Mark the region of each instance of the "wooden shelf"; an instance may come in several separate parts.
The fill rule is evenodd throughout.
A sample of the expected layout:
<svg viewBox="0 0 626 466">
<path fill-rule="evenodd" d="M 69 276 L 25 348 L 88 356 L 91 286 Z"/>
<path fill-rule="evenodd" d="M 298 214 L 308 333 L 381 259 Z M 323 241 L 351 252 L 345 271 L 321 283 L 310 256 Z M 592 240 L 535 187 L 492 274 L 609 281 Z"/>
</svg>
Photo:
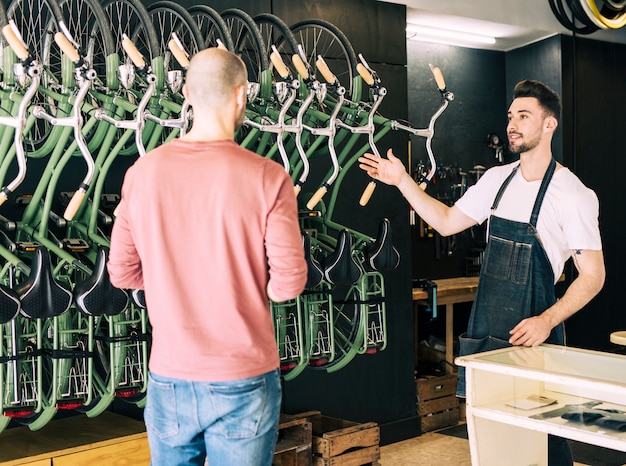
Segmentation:
<svg viewBox="0 0 626 466">
<path fill-rule="evenodd" d="M 40 466 L 73 466 L 86 463 L 90 466 L 112 466 L 119 465 L 148 466 L 150 462 L 148 443 L 144 422 L 109 412 L 105 412 L 95 418 L 90 419 L 83 415 L 54 420 L 38 431 L 32 431 L 26 426 L 7 429 L 0 434 L 0 465 L 5 466 L 19 465 Z"/>
</svg>

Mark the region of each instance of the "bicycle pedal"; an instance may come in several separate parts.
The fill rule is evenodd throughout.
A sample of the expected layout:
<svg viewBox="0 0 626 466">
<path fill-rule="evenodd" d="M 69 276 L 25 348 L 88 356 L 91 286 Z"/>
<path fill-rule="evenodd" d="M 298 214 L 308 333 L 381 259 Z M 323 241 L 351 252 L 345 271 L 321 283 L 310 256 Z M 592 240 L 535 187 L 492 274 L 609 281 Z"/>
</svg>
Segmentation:
<svg viewBox="0 0 626 466">
<path fill-rule="evenodd" d="M 107 209 L 113 209 L 116 207 L 120 200 L 120 195 L 116 194 L 102 194 L 100 200 L 100 204 L 102 208 Z"/>
<path fill-rule="evenodd" d="M 320 211 L 312 211 L 306 210 L 308 211 L 300 211 L 298 212 L 298 216 L 300 219 L 305 218 L 318 218 L 322 216 Z"/>
<path fill-rule="evenodd" d="M 15 207 L 22 208 L 26 207 L 30 202 L 32 199 L 32 194 L 22 194 L 15 197 Z"/>
<path fill-rule="evenodd" d="M 81 253 L 85 252 L 89 249 L 89 245 L 86 241 L 82 239 L 72 238 L 64 238 L 62 241 L 63 248 L 71 252 L 76 253 Z"/>
<path fill-rule="evenodd" d="M 23 252 L 34 252 L 40 245 L 41 244 L 35 241 L 21 241 L 16 243 L 17 249 L 18 251 Z"/>
</svg>

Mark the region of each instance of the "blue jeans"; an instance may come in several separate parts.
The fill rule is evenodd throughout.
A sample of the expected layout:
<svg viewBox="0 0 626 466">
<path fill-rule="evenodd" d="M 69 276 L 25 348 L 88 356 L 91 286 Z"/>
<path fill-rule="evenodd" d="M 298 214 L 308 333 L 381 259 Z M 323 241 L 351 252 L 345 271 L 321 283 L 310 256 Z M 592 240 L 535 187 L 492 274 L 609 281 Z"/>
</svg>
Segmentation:
<svg viewBox="0 0 626 466">
<path fill-rule="evenodd" d="M 226 382 L 194 382 L 163 377 L 153 373 L 149 374 L 147 400 L 144 415 L 153 466 L 203 465 L 206 457 L 210 466 L 271 466 L 278 434 L 278 426 L 282 392 L 278 369 L 256 377 Z"/>
</svg>

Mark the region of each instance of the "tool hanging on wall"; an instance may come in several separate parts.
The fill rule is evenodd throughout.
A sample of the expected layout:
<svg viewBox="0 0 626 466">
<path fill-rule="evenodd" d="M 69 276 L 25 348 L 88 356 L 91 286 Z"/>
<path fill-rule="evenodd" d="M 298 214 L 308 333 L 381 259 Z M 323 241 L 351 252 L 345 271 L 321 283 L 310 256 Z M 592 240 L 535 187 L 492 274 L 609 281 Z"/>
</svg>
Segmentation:
<svg viewBox="0 0 626 466">
<path fill-rule="evenodd" d="M 488 147 L 494 149 L 495 153 L 495 157 L 499 163 L 503 163 L 504 158 L 503 157 L 503 153 L 504 145 L 501 141 L 498 135 L 494 133 L 487 134 L 487 139 Z"/>
</svg>

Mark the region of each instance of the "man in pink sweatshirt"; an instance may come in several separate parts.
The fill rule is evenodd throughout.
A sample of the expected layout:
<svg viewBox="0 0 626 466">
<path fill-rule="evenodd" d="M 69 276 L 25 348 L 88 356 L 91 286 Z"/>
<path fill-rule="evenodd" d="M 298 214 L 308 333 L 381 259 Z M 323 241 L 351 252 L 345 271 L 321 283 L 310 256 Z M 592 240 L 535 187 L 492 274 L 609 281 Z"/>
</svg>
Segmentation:
<svg viewBox="0 0 626 466">
<path fill-rule="evenodd" d="M 247 73 L 244 63 L 234 54 L 211 47 L 198 53 L 191 60 L 183 93 L 193 107 L 193 128 L 183 137 L 159 147 L 137 161 L 126 173 L 112 236 L 108 268 L 113 285 L 121 288 L 144 289 L 152 333 L 147 402 L 144 415 L 149 438 L 152 465 L 203 465 L 207 456 L 210 466 L 271 465 L 276 441 L 281 392 L 278 353 L 268 299 L 279 302 L 297 297 L 304 289 L 307 273 L 292 181 L 281 165 L 238 146 L 233 139 L 234 132 L 242 125 L 246 103 Z"/>
</svg>

